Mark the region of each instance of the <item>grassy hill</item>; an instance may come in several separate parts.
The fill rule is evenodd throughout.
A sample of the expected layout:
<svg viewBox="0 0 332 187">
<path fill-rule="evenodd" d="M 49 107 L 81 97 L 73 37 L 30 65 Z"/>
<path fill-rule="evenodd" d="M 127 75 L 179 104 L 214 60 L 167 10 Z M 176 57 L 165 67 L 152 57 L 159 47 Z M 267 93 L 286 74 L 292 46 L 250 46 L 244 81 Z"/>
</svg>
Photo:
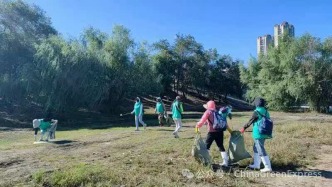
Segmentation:
<svg viewBox="0 0 332 187">
<path fill-rule="evenodd" d="M 67 111 L 63 113 L 59 113 L 53 114 L 54 118 L 59 119 L 60 123 L 60 129 L 95 128 L 100 128 L 120 126 L 126 125 L 133 118 L 129 116 L 120 117 L 119 114 L 124 113 L 131 112 L 134 104 L 134 100 L 127 99 L 115 112 L 107 112 L 89 111 L 83 108 Z M 31 123 L 34 118 L 45 118 L 43 109 L 37 104 L 28 102 L 23 105 L 8 104 L 1 100 L 0 101 L 0 127 L 19 128 L 31 128 Z M 184 118 L 199 118 L 200 113 L 204 111 L 203 105 L 209 100 L 207 96 L 198 95 L 193 92 L 189 95 L 183 101 L 185 113 L 184 114 Z M 141 98 L 144 105 L 145 114 L 144 119 L 150 123 L 150 125 L 158 125 L 154 111 L 156 96 L 146 96 Z M 241 100 L 232 98 L 228 98 L 226 103 L 233 106 L 234 111 L 248 111 L 253 107 Z M 172 93 L 173 98 L 167 97 L 163 97 L 163 100 L 166 105 L 168 112 L 170 112 L 170 107 L 176 94 Z M 225 106 L 226 104 L 223 100 L 217 100 L 217 106 Z"/>
</svg>

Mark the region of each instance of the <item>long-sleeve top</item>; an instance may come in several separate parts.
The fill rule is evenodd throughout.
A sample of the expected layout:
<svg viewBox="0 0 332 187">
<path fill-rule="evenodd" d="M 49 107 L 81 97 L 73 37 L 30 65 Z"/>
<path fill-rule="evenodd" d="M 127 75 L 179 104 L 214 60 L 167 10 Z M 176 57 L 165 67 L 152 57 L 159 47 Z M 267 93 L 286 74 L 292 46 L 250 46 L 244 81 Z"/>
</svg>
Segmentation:
<svg viewBox="0 0 332 187">
<path fill-rule="evenodd" d="M 201 128 L 207 121 L 208 125 L 207 123 L 208 128 L 208 132 L 215 132 L 217 131 L 213 129 L 213 125 L 212 123 L 214 119 L 213 118 L 213 111 L 209 110 L 206 110 L 198 123 L 197 123 L 196 127 L 199 128 Z"/>
<path fill-rule="evenodd" d="M 259 123 L 262 118 L 262 116 L 267 116 L 265 117 L 270 118 L 270 114 L 268 112 L 266 108 L 262 107 L 256 107 L 256 108 L 251 118 L 248 122 L 248 123 L 244 125 L 244 129 L 248 128 L 252 123 L 253 125 L 252 135 L 253 139 L 268 139 L 273 137 L 270 135 L 261 134 L 259 128 Z"/>
<path fill-rule="evenodd" d="M 258 115 L 256 111 L 254 111 L 250 120 L 244 125 L 244 129 L 246 129 L 252 125 L 250 124 L 252 124 L 257 120 L 259 119 Z"/>
<path fill-rule="evenodd" d="M 136 102 L 134 106 L 134 108 L 132 112 L 133 114 L 134 112 L 135 116 L 139 116 L 143 115 L 143 104 L 140 102 Z"/>
<path fill-rule="evenodd" d="M 199 122 L 198 122 L 196 126 L 197 128 L 201 128 L 205 123 L 207 123 L 208 131 L 209 132 L 218 132 L 214 129 L 213 128 L 213 123 L 214 119 L 213 112 L 215 111 L 210 110 L 206 110 L 203 115 Z M 227 130 L 230 132 L 232 132 L 232 131 L 228 125 L 227 126 Z"/>
<path fill-rule="evenodd" d="M 156 113 L 161 114 L 165 113 L 166 112 L 166 108 L 164 103 L 162 102 L 157 102 L 156 104 L 155 111 Z"/>
<path fill-rule="evenodd" d="M 183 107 L 181 102 L 177 101 L 175 101 L 172 105 L 172 118 L 175 119 L 182 119 Z"/>
</svg>

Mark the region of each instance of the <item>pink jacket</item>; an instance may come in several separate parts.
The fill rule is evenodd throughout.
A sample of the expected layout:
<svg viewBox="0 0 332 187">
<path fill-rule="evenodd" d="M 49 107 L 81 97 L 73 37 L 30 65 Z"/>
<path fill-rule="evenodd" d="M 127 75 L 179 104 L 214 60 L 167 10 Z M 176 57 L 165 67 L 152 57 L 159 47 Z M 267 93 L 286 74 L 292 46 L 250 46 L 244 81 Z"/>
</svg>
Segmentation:
<svg viewBox="0 0 332 187">
<path fill-rule="evenodd" d="M 210 110 L 206 110 L 203 115 L 199 122 L 197 123 L 196 127 L 201 128 L 203 125 L 204 124 L 207 122 L 208 124 L 208 132 L 215 132 L 217 131 L 213 129 L 213 123 L 212 125 L 214 118 L 212 114 L 212 111 Z"/>
</svg>

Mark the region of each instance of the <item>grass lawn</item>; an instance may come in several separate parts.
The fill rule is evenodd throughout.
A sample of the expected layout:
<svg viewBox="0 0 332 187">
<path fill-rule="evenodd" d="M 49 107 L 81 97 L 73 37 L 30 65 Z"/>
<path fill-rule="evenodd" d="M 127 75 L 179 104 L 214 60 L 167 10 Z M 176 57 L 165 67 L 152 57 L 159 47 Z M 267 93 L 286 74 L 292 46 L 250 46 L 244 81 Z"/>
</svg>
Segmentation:
<svg viewBox="0 0 332 187">
<path fill-rule="evenodd" d="M 149 127 L 144 131 L 135 132 L 133 127 L 121 127 L 98 129 L 85 129 L 57 131 L 57 141 L 52 143 L 33 145 L 33 131 L 22 130 L 10 130 L 0 131 L 0 186 L 141 186 L 267 186 L 266 182 L 260 178 L 252 177 L 239 177 L 231 173 L 220 175 L 212 172 L 210 168 L 201 165 L 190 155 L 195 136 L 194 127 L 196 119 L 187 119 L 179 134 L 181 138 L 175 139 L 172 135 L 173 127 Z M 322 146 L 332 146 L 332 116 L 307 113 L 282 113 L 272 112 L 271 115 L 275 123 L 274 138 L 266 141 L 266 149 L 271 158 L 272 166 L 276 171 L 303 170 L 314 165 L 321 154 L 320 150 Z M 233 120 L 228 122 L 235 131 L 241 128 L 245 122 L 249 120 L 251 113 L 234 113 Z M 214 162 L 219 163 L 221 159 L 217 146 L 213 143 L 211 152 Z M 251 132 L 246 132 L 244 136 L 247 149 L 252 154 L 252 143 Z M 224 143 L 226 150 L 228 146 L 229 134 L 226 130 Z M 252 160 L 248 159 L 240 162 L 242 170 Z M 206 137 L 206 127 L 201 128 L 202 137 Z M 185 174 L 189 172 L 194 175 Z"/>
</svg>

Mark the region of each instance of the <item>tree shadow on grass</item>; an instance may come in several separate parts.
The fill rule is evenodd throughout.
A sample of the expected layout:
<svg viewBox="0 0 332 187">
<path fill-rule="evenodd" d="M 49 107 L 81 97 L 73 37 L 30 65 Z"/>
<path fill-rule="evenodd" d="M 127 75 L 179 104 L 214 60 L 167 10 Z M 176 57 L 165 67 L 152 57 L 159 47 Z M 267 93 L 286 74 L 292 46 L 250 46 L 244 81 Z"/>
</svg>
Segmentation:
<svg viewBox="0 0 332 187">
<path fill-rule="evenodd" d="M 237 163 L 231 164 L 230 163 L 227 167 L 223 166 L 219 165 L 221 164 L 217 164 L 213 163 L 215 164 L 211 164 L 211 166 L 210 166 L 212 170 L 212 171 L 216 172 L 220 172 L 233 173 L 236 171 L 243 170 L 241 171 L 247 170 L 247 167 L 246 166 L 242 166 Z"/>
<path fill-rule="evenodd" d="M 300 170 L 294 171 L 290 170 L 286 172 L 290 175 L 292 175 L 302 177 L 311 177 L 309 176 L 318 177 L 323 177 L 328 179 L 332 179 L 332 171 L 320 170 Z"/>
<path fill-rule="evenodd" d="M 78 141 L 68 140 L 52 140 L 54 141 L 50 141 L 48 142 L 54 144 L 59 145 L 63 145 L 77 142 Z"/>
<path fill-rule="evenodd" d="M 19 131 L 26 130 L 26 129 L 11 127 L 0 127 L 0 131 Z"/>
<path fill-rule="evenodd" d="M 173 132 L 175 130 L 173 129 L 174 130 L 170 129 L 165 129 L 161 128 L 159 129 L 155 129 L 155 131 L 164 131 Z"/>
<path fill-rule="evenodd" d="M 292 175 L 301 177 L 302 176 L 307 177 L 311 176 L 322 177 L 330 179 L 332 179 L 332 171 L 321 170 L 315 169 L 298 169 L 305 167 L 305 166 L 293 164 L 283 165 L 284 164 L 278 165 L 272 163 L 273 171 L 275 173 L 287 173 L 288 175 Z"/>
<path fill-rule="evenodd" d="M 323 177 L 325 178 L 332 179 L 332 171 L 318 170 L 316 171 L 321 172 L 322 172 Z"/>
<path fill-rule="evenodd" d="M 183 139 L 185 139 L 192 140 L 196 137 L 188 137 L 184 138 L 180 138 Z"/>
</svg>

